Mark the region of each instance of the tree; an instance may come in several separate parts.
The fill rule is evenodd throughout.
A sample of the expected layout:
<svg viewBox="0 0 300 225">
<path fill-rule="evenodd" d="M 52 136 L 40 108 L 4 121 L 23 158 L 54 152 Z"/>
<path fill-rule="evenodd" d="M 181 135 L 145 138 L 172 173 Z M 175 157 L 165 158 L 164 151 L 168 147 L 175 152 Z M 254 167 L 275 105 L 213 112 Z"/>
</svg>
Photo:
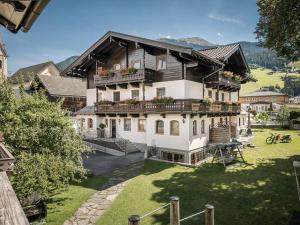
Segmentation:
<svg viewBox="0 0 300 225">
<path fill-rule="evenodd" d="M 276 119 L 280 124 L 281 122 L 281 126 L 285 125 L 284 124 L 284 122 L 288 121 L 290 116 L 290 112 L 289 108 L 285 105 L 283 105 L 279 110 L 277 116 L 276 115 Z"/>
<path fill-rule="evenodd" d="M 84 177 L 86 171 L 83 166 L 82 155 L 90 151 L 84 144 L 80 137 L 78 137 L 72 127 L 72 122 L 66 111 L 62 110 L 62 101 L 56 102 L 49 102 L 43 91 L 39 91 L 31 96 L 26 94 L 22 87 L 20 90 L 21 98 L 17 99 L 10 85 L 5 82 L 0 85 L 0 124 L 1 130 L 4 134 L 5 143 L 11 150 L 16 159 L 15 166 L 11 180 L 18 197 L 25 198 L 29 196 L 34 192 L 38 193 L 47 198 L 50 194 L 73 181 L 78 181 Z"/>
<path fill-rule="evenodd" d="M 300 14 L 299 16 L 300 8 L 300 0 L 258 0 L 257 3 L 260 16 L 259 21 L 257 25 L 255 33 L 261 45 L 265 47 L 276 51 L 278 55 L 284 57 L 289 60 L 295 61 L 300 59 L 300 43 L 299 39 L 300 29 Z"/>
<path fill-rule="evenodd" d="M 260 123 L 265 127 L 267 123 L 268 122 L 270 117 L 268 113 L 266 112 L 263 112 L 259 113 L 256 117 L 255 115 L 255 120 Z"/>
</svg>

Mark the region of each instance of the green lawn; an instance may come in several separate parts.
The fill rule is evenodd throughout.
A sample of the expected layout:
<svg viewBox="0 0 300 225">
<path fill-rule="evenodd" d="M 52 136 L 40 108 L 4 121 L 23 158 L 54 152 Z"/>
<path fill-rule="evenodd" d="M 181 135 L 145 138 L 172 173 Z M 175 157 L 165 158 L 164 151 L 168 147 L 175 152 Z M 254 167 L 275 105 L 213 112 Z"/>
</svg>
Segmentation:
<svg viewBox="0 0 300 225">
<path fill-rule="evenodd" d="M 48 210 L 48 214 L 46 218 L 46 225 L 63 225 L 64 221 L 71 217 L 81 205 L 105 183 L 107 179 L 103 177 L 91 177 L 76 185 L 70 185 L 67 189 L 62 191 L 61 193 L 56 195 L 51 198 L 51 202 L 47 203 Z"/>
<path fill-rule="evenodd" d="M 267 86 L 274 85 L 274 87 L 277 83 L 282 89 L 283 87 L 283 82 L 281 79 L 282 76 L 286 74 L 277 72 L 270 75 L 270 74 L 267 73 L 273 72 L 271 70 L 262 68 L 257 68 L 259 69 L 252 69 L 251 72 L 251 74 L 259 81 L 255 82 L 249 82 L 245 84 L 242 85 L 241 92 L 242 95 L 248 93 L 256 91 L 262 87 Z"/>
<path fill-rule="evenodd" d="M 286 144 L 282 143 L 270 145 L 265 145 L 265 139 L 268 135 L 269 129 L 262 132 L 255 132 L 254 144 L 258 147 L 253 149 L 247 149 L 244 154 L 247 164 L 233 169 L 226 169 L 221 165 L 208 163 L 199 168 L 193 168 L 152 161 L 146 161 L 145 165 L 138 176 L 131 181 L 111 207 L 101 218 L 97 225 L 126 225 L 128 216 L 134 214 L 142 215 L 169 202 L 169 196 L 176 195 L 180 197 L 181 216 L 184 217 L 203 209 L 205 204 L 209 203 L 215 205 L 215 214 L 216 224 L 225 225 L 252 225 L 256 224 L 267 225 L 286 225 L 292 210 L 299 209 L 299 205 L 293 172 L 292 161 L 296 159 L 300 160 L 300 138 L 297 131 L 282 131 L 282 133 L 293 133 L 293 142 Z M 168 224 L 169 210 L 163 210 L 142 220 L 142 225 L 158 224 L 163 225 Z M 182 224 L 195 225 L 202 224 L 203 218 L 199 217 L 182 223 Z"/>
</svg>

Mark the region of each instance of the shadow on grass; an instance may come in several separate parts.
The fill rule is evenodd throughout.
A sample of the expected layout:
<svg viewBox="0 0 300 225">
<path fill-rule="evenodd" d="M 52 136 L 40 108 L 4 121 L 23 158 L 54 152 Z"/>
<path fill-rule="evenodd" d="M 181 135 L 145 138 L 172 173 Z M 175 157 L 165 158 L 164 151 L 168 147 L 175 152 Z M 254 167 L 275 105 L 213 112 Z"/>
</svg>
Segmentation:
<svg viewBox="0 0 300 225">
<path fill-rule="evenodd" d="M 261 161 L 254 165 L 231 170 L 225 170 L 224 167 L 218 164 L 207 164 L 193 171 L 181 172 L 174 173 L 170 179 L 166 180 L 156 180 L 152 183 L 162 191 L 152 194 L 152 200 L 163 203 L 168 202 L 170 196 L 180 196 L 180 209 L 182 218 L 204 209 L 204 205 L 208 203 L 215 206 L 215 216 L 216 224 L 227 225 L 274 225 L 287 224 L 290 215 L 292 211 L 299 208 L 299 203 L 297 199 L 297 193 L 294 174 L 293 173 L 292 161 L 296 159 L 300 160 L 300 154 L 286 159 L 273 159 L 266 161 Z M 142 174 L 147 175 L 157 173 L 163 170 L 173 168 L 171 164 L 146 161 Z M 153 215 L 156 224 L 164 225 L 169 223 L 168 209 L 165 214 L 157 214 Z M 203 224 L 203 216 L 198 216 L 193 219 L 182 222 L 182 224 L 196 225 Z"/>
</svg>

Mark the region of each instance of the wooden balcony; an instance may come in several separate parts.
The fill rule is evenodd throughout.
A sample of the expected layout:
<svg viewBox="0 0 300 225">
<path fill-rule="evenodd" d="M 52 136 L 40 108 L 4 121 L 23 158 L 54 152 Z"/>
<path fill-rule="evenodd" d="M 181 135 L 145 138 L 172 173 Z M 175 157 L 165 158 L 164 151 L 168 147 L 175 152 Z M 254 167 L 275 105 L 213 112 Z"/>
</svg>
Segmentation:
<svg viewBox="0 0 300 225">
<path fill-rule="evenodd" d="M 135 104 L 129 104 L 125 102 L 117 102 L 106 104 L 100 104 L 96 105 L 95 109 L 97 114 L 173 114 L 177 113 L 184 114 L 215 114 L 234 115 L 240 113 L 240 105 L 235 105 L 229 104 L 225 105 L 221 103 L 214 103 L 210 105 L 205 104 L 199 100 L 186 99 L 188 100 L 175 100 L 171 103 L 155 103 L 152 101 L 140 101 Z"/>
<path fill-rule="evenodd" d="M 144 82 L 149 83 L 153 82 L 153 79 L 155 71 L 150 69 L 138 69 L 136 73 L 132 74 L 127 74 L 113 73 L 112 75 L 102 76 L 98 75 L 94 75 L 94 78 L 95 86 L 104 86 L 115 85 L 133 83 L 137 83 Z"/>
<path fill-rule="evenodd" d="M 232 78 L 226 77 L 223 75 L 216 75 L 211 78 L 206 82 L 206 86 L 207 88 L 211 88 L 215 89 L 219 88 L 219 90 L 230 91 L 237 91 L 239 90 L 241 86 L 241 82 Z"/>
</svg>

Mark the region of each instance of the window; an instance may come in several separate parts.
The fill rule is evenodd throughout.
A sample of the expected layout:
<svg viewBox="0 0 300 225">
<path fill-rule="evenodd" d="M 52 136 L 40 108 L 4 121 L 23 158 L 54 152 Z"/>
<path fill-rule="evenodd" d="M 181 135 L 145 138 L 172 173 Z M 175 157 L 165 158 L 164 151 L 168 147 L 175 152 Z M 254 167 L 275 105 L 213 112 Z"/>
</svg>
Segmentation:
<svg viewBox="0 0 300 225">
<path fill-rule="evenodd" d="M 120 101 L 120 92 L 118 91 L 114 92 L 113 93 L 113 101 Z"/>
<path fill-rule="evenodd" d="M 243 125 L 245 125 L 245 118 L 243 116 Z"/>
<path fill-rule="evenodd" d="M 131 66 L 136 69 L 141 69 L 141 61 L 139 60 L 132 60 L 131 62 Z"/>
<path fill-rule="evenodd" d="M 156 134 L 164 134 L 164 122 L 161 120 L 157 120 L 156 123 Z"/>
<path fill-rule="evenodd" d="M 134 99 L 139 100 L 139 90 L 132 90 L 131 93 L 131 98 Z"/>
<path fill-rule="evenodd" d="M 177 136 L 179 136 L 179 122 L 175 120 L 171 120 L 173 121 L 170 121 L 170 135 Z"/>
<path fill-rule="evenodd" d="M 214 127 L 214 118 L 211 118 L 211 126 Z"/>
<path fill-rule="evenodd" d="M 166 69 L 166 63 L 167 65 L 166 58 L 167 58 L 166 55 L 160 55 L 162 56 L 157 56 L 157 70 L 162 70 Z"/>
<path fill-rule="evenodd" d="M 138 132 L 145 132 L 146 130 L 146 120 L 144 119 L 138 119 Z"/>
<path fill-rule="evenodd" d="M 239 126 L 241 126 L 241 119 L 239 117 Z"/>
<path fill-rule="evenodd" d="M 193 133 L 193 135 L 197 135 L 197 122 L 195 119 L 192 123 Z"/>
<path fill-rule="evenodd" d="M 114 69 L 115 71 L 119 71 L 121 69 L 121 65 L 119 64 L 114 64 Z"/>
<path fill-rule="evenodd" d="M 89 118 L 88 119 L 88 128 L 91 129 L 93 128 L 93 119 Z"/>
<path fill-rule="evenodd" d="M 225 100 L 225 94 L 223 93 L 221 95 L 223 103 Z"/>
<path fill-rule="evenodd" d="M 220 124 L 223 124 L 223 118 L 221 116 L 220 120 Z"/>
<path fill-rule="evenodd" d="M 201 120 L 201 133 L 204 134 L 205 132 L 205 120 Z"/>
<path fill-rule="evenodd" d="M 218 92 L 216 92 L 215 95 L 215 100 L 218 101 L 219 99 Z"/>
<path fill-rule="evenodd" d="M 225 117 L 225 122 L 226 126 L 228 123 L 228 119 L 229 118 Z"/>
<path fill-rule="evenodd" d="M 124 121 L 124 131 L 131 131 L 131 119 L 125 118 Z"/>
<path fill-rule="evenodd" d="M 157 98 L 164 98 L 166 96 L 166 92 L 165 88 L 157 88 Z"/>
<path fill-rule="evenodd" d="M 210 89 L 208 92 L 208 97 L 212 98 L 212 91 Z"/>
</svg>

